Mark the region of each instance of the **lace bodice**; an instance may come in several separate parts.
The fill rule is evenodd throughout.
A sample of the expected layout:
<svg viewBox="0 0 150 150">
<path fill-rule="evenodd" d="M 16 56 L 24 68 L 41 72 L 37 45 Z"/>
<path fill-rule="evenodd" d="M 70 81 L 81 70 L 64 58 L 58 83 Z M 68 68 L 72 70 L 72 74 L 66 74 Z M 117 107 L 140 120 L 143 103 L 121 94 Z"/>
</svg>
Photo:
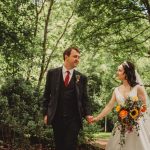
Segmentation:
<svg viewBox="0 0 150 150">
<path fill-rule="evenodd" d="M 119 88 L 117 86 L 115 89 L 115 94 L 117 103 L 121 105 L 123 105 L 125 101 L 125 99 L 123 95 L 119 92 Z M 134 86 L 130 92 L 129 92 L 128 96 L 130 97 L 137 96 L 137 86 L 135 86 L 135 88 Z"/>
</svg>

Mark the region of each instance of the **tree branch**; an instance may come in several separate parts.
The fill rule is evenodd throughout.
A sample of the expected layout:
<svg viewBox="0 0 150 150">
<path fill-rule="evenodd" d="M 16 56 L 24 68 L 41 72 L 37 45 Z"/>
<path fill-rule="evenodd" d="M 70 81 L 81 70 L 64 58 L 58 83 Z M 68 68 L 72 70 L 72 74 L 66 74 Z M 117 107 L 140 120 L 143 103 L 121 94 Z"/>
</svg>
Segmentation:
<svg viewBox="0 0 150 150">
<path fill-rule="evenodd" d="M 148 17 L 149 23 L 150 21 L 150 4 L 148 0 L 141 0 L 146 8 L 147 9 Z"/>
<path fill-rule="evenodd" d="M 46 45 L 47 37 L 48 31 L 47 33 L 48 29 L 48 25 L 51 13 L 52 8 L 54 1 L 55 0 L 50 0 L 49 5 L 47 16 L 45 21 L 44 36 L 42 47 L 43 51 L 42 57 L 41 68 L 40 74 L 38 82 L 38 89 L 39 89 L 43 76 L 45 72 L 44 71 L 45 60 L 46 54 Z"/>
<path fill-rule="evenodd" d="M 67 21 L 64 29 L 62 33 L 56 42 L 56 43 L 51 53 L 48 58 L 47 63 L 45 67 L 44 71 L 45 73 L 47 69 L 50 62 L 52 56 L 60 41 L 64 35 L 68 27 L 70 21 L 74 14 L 75 10 L 76 9 L 74 9 L 71 14 Z"/>
</svg>

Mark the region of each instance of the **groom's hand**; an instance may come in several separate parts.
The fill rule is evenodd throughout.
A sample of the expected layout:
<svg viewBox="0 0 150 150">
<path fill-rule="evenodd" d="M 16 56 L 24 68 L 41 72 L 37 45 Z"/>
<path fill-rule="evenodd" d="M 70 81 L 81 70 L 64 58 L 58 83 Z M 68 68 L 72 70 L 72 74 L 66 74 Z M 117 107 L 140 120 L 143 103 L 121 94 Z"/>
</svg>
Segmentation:
<svg viewBox="0 0 150 150">
<path fill-rule="evenodd" d="M 91 124 L 93 121 L 93 116 L 89 115 L 85 117 L 87 118 L 86 119 L 89 124 Z"/>
<path fill-rule="evenodd" d="M 44 124 L 48 125 L 47 124 L 47 115 L 45 115 L 44 118 Z"/>
</svg>

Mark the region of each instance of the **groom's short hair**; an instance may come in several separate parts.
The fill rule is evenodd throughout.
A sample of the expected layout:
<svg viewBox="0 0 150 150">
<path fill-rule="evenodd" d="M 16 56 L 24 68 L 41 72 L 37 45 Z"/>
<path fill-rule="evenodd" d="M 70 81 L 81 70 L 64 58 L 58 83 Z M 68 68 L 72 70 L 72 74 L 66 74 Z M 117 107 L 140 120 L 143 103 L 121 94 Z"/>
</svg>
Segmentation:
<svg viewBox="0 0 150 150">
<path fill-rule="evenodd" d="M 70 56 L 72 50 L 74 50 L 78 52 L 79 54 L 80 52 L 79 48 L 75 47 L 70 47 L 66 49 L 63 54 L 63 58 L 65 61 L 65 55 Z"/>
</svg>

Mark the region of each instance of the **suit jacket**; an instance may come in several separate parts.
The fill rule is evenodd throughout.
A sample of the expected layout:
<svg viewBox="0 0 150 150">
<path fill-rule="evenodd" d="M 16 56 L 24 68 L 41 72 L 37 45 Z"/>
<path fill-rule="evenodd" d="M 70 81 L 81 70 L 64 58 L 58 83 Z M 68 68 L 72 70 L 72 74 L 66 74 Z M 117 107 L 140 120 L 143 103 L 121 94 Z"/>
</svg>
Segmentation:
<svg viewBox="0 0 150 150">
<path fill-rule="evenodd" d="M 52 69 L 48 71 L 46 81 L 45 89 L 43 99 L 43 113 L 44 117 L 46 114 L 48 117 L 48 124 L 52 124 L 51 123 L 55 115 L 57 107 L 60 89 L 60 81 L 62 74 L 62 67 L 60 67 L 58 68 Z M 76 94 L 77 100 L 77 104 L 78 110 L 80 117 L 82 123 L 82 118 L 86 116 L 91 114 L 90 105 L 87 93 L 87 78 L 79 72 L 75 70 L 74 71 L 73 75 L 75 75 L 75 80 L 76 78 L 75 84 Z"/>
</svg>

